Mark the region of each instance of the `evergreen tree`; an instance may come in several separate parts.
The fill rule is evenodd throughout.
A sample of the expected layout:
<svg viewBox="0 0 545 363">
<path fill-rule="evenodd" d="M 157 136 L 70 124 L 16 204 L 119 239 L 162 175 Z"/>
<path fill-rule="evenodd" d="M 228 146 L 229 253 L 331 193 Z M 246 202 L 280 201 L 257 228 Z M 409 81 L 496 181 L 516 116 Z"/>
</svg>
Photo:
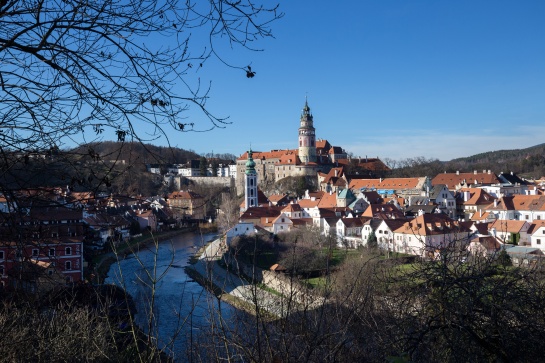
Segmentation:
<svg viewBox="0 0 545 363">
<path fill-rule="evenodd" d="M 207 160 L 203 155 L 200 159 L 199 169 L 200 171 L 200 175 L 203 176 L 207 176 Z"/>
</svg>

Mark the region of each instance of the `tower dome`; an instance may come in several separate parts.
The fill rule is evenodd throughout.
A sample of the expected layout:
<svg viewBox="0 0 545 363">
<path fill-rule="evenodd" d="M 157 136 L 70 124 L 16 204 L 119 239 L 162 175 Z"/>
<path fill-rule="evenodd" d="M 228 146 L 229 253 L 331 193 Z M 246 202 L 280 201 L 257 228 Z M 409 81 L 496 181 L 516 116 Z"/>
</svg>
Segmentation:
<svg viewBox="0 0 545 363">
<path fill-rule="evenodd" d="M 256 174 L 255 168 L 256 164 L 253 159 L 252 157 L 253 153 L 251 149 L 248 152 L 248 159 L 245 165 L 246 167 L 246 171 L 244 172 L 248 175 L 252 174 Z"/>
</svg>

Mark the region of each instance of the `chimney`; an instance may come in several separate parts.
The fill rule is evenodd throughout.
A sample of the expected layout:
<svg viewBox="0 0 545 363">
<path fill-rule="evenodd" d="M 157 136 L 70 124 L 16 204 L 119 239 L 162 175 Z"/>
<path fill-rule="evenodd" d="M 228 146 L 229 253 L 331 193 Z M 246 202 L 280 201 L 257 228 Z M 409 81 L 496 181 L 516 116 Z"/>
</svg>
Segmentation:
<svg viewBox="0 0 545 363">
<path fill-rule="evenodd" d="M 456 174 L 457 175 L 459 175 L 459 171 L 457 169 Z"/>
<path fill-rule="evenodd" d="M 476 175 L 478 173 L 477 170 L 474 170 L 474 174 Z"/>
<path fill-rule="evenodd" d="M 338 177 L 338 171 L 336 168 L 334 171 L 335 177 Z"/>
<path fill-rule="evenodd" d="M 497 207 L 497 199 L 494 199 L 494 207 Z"/>
</svg>

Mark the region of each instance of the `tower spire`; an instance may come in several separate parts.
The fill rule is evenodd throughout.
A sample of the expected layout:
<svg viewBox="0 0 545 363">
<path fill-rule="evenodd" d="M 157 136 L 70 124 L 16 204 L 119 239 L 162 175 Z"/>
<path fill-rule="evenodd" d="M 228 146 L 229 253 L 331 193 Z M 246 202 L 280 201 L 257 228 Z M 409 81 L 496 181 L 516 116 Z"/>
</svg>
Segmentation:
<svg viewBox="0 0 545 363">
<path fill-rule="evenodd" d="M 257 177 L 257 173 L 255 169 L 256 164 L 253 158 L 253 152 L 251 148 L 248 151 L 248 158 L 246 164 L 245 163 L 246 168 L 244 178 L 245 176 L 245 211 L 249 208 L 258 206 L 258 198 Z"/>
</svg>

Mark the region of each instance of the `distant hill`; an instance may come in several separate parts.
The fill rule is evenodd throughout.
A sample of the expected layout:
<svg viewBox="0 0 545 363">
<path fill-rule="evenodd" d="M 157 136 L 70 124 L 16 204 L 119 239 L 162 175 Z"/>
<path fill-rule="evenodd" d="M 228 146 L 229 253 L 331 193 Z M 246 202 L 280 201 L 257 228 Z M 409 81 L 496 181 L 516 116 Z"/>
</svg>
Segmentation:
<svg viewBox="0 0 545 363">
<path fill-rule="evenodd" d="M 402 177 L 412 177 L 426 175 L 432 177 L 443 172 L 465 172 L 489 170 L 497 174 L 501 172 L 514 172 L 526 178 L 539 178 L 545 175 L 545 143 L 523 149 L 501 150 L 476 154 L 468 157 L 458 158 L 448 161 L 440 161 L 436 159 L 427 159 L 423 158 L 407 159 L 397 162 L 395 169 L 391 171 L 391 176 Z"/>
<path fill-rule="evenodd" d="M 501 150 L 482 153 L 467 157 L 454 159 L 449 162 L 452 163 L 500 163 L 516 161 L 517 162 L 522 159 L 524 159 L 533 155 L 545 155 L 545 143 L 523 149 Z"/>
<path fill-rule="evenodd" d="M 140 143 L 136 142 L 122 143 L 118 142 L 106 141 L 107 142 L 85 144 L 69 151 L 70 153 L 84 157 L 88 156 L 90 152 L 98 154 L 102 160 L 124 160 L 125 164 L 136 165 L 139 169 L 144 168 L 146 164 L 172 164 L 176 163 L 181 164 L 185 163 L 191 160 L 199 159 L 200 155 L 194 152 L 175 147 L 166 147 Z"/>
<path fill-rule="evenodd" d="M 484 169 L 491 170 L 496 173 L 512 171 L 524 175 L 538 178 L 545 174 L 545 143 L 523 149 L 502 150 L 486 152 L 463 158 L 454 159 L 446 163 L 449 169 L 454 169 L 467 171 Z"/>
</svg>

